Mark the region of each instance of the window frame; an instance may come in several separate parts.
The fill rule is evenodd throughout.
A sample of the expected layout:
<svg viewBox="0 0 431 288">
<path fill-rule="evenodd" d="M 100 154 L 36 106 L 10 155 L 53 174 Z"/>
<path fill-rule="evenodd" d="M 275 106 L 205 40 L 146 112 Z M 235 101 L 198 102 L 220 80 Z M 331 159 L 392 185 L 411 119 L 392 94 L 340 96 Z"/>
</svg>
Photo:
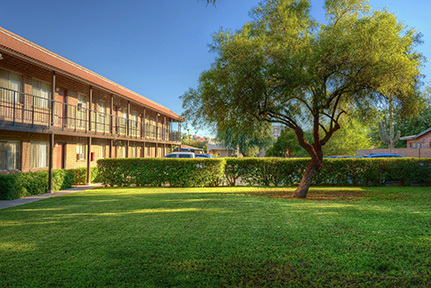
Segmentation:
<svg viewBox="0 0 431 288">
<path fill-rule="evenodd" d="M 82 143 L 77 143 L 76 146 L 76 161 L 85 161 L 87 156 L 86 157 L 86 153 L 87 145 Z"/>
<path fill-rule="evenodd" d="M 45 141 L 31 141 L 30 144 L 30 165 L 31 169 L 39 169 L 48 168 L 49 145 L 49 142 Z M 40 155 L 41 149 L 43 147 L 39 147 L 42 145 L 46 146 L 45 150 L 46 156 L 42 157 L 44 155 Z M 36 155 L 33 154 L 36 153 Z M 34 147 L 36 146 L 37 148 Z M 34 159 L 36 158 L 37 160 Z M 34 162 L 36 161 L 37 163 Z"/>
<path fill-rule="evenodd" d="M 7 86 L 9 87 L 4 87 L 0 85 L 1 88 L 7 89 L 4 93 L 8 96 L 4 97 L 3 96 L 3 91 L 0 95 L 0 101 L 14 102 L 21 103 L 21 95 L 23 82 L 22 79 L 22 74 L 9 70 L 1 68 L 0 69 L 0 74 L 1 76 L 1 71 L 6 72 L 8 75 L 8 79 L 7 79 L 0 77 L 0 79 L 7 81 Z M 13 89 L 15 88 L 10 84 L 18 84 L 18 90 Z M 18 79 L 19 77 L 19 81 L 17 81 L 11 77 L 15 75 Z M 12 93 L 14 98 L 12 101 Z"/>
<path fill-rule="evenodd" d="M 37 79 L 33 78 L 32 81 L 32 91 L 33 105 L 38 108 L 49 109 L 49 102 L 51 93 L 52 86 L 50 83 Z M 47 85 L 48 89 L 44 90 L 43 85 Z M 39 85 L 35 85 L 36 82 Z"/>
<path fill-rule="evenodd" d="M 15 140 L 0 140 L 0 157 L 2 157 L 2 159 L 6 159 L 6 161 L 2 161 L 2 163 L 5 163 L 5 169 L 2 169 L 1 165 L 0 167 L 0 171 L 13 171 L 20 170 L 21 150 L 21 141 Z M 12 145 L 16 145 L 15 151 L 15 155 L 11 155 L 11 152 L 7 149 L 7 145 Z M 15 158 L 11 161 L 15 163 L 15 167 L 8 167 L 9 162 L 9 157 Z M 3 152 L 2 150 L 2 146 L 5 146 L 6 148 Z"/>
</svg>

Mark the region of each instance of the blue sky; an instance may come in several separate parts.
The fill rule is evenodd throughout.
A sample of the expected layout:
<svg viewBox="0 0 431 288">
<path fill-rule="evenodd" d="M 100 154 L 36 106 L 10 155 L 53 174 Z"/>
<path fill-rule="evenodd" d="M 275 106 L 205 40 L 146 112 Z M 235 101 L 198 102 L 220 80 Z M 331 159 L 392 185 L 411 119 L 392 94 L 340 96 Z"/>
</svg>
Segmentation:
<svg viewBox="0 0 431 288">
<path fill-rule="evenodd" d="M 178 98 L 190 87 L 196 87 L 200 73 L 209 68 L 216 55 L 210 53 L 207 45 L 212 41 L 211 34 L 221 27 L 236 30 L 249 20 L 248 14 L 251 8 L 257 5 L 258 0 L 218 0 L 216 7 L 197 0 L 115 0 L 77 0 L 73 1 L 51 0 L 26 1 L 16 0 L 3 3 L 0 21 L 1 26 L 33 42 L 165 106 L 178 114 L 182 113 L 182 103 Z M 371 0 L 370 5 L 374 8 L 387 8 L 409 27 L 414 27 L 423 34 L 424 43 L 417 48 L 431 61 L 431 22 L 428 18 L 431 10 L 431 1 L 427 0 Z M 319 20 L 324 21 L 323 0 L 311 0 L 312 7 L 311 14 Z M 430 63 L 425 63 L 424 73 L 426 82 L 431 75 Z M 204 136 L 209 131 L 198 131 L 199 135 Z"/>
</svg>

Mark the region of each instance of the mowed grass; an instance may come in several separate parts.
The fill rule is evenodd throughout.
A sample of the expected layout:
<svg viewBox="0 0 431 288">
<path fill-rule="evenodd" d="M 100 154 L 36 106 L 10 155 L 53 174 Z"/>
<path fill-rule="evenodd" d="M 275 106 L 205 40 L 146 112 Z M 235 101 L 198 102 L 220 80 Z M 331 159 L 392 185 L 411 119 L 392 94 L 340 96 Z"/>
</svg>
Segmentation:
<svg viewBox="0 0 431 288">
<path fill-rule="evenodd" d="M 330 188 L 313 188 L 306 200 L 289 199 L 294 189 L 282 188 L 231 187 L 227 188 L 115 188 L 95 189 L 45 200 L 17 207 L 0 210 L 0 287 L 9 287 L 249 287 L 431 287 L 431 189 L 426 187 Z"/>
</svg>

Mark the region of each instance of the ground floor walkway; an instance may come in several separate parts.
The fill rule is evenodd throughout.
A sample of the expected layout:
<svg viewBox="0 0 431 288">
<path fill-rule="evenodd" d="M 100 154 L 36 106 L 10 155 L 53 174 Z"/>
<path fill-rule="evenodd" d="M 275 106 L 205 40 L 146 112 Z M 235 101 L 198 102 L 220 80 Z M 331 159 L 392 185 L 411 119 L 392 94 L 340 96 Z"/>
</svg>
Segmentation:
<svg viewBox="0 0 431 288">
<path fill-rule="evenodd" d="M 96 188 L 103 187 L 103 185 L 99 183 L 94 183 L 96 184 L 86 185 L 82 185 L 78 186 L 65 190 L 58 191 L 53 193 L 47 193 L 39 195 L 35 195 L 24 198 L 12 200 L 0 200 L 0 209 L 8 208 L 17 206 L 33 202 L 49 198 L 68 194 L 86 190 Z"/>
</svg>

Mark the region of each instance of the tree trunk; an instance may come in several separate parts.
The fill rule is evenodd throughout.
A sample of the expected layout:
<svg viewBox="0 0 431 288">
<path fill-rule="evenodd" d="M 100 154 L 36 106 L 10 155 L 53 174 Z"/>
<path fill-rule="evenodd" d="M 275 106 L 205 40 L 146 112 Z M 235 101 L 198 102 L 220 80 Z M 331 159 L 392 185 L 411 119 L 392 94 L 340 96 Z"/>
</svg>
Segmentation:
<svg viewBox="0 0 431 288">
<path fill-rule="evenodd" d="M 305 171 L 303 176 L 299 185 L 295 191 L 293 197 L 302 199 L 306 198 L 309 189 L 312 183 L 312 179 L 315 174 L 319 171 L 322 166 L 322 160 L 318 159 L 312 158 L 312 160 Z"/>
</svg>

